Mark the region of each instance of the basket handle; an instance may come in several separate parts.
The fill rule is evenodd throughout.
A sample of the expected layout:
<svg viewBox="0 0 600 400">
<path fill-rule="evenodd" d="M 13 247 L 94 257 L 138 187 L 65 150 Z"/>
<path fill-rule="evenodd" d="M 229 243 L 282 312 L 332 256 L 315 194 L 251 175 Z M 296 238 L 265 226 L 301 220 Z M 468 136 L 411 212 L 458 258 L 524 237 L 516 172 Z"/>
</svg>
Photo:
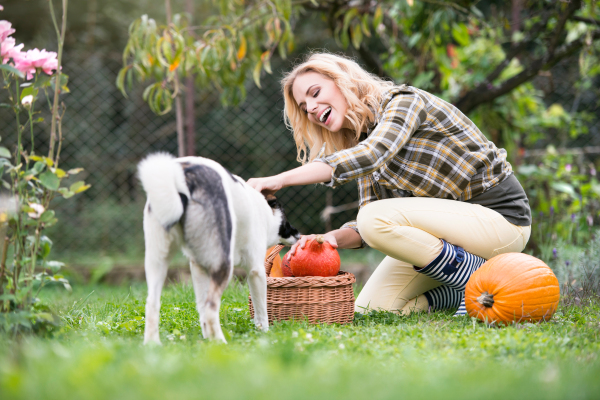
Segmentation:
<svg viewBox="0 0 600 400">
<path fill-rule="evenodd" d="M 266 256 L 265 261 L 265 269 L 267 277 L 269 276 L 271 269 L 273 265 L 273 261 L 275 258 L 279 253 L 285 246 L 284 245 L 278 244 L 272 248 L 271 252 Z"/>
</svg>

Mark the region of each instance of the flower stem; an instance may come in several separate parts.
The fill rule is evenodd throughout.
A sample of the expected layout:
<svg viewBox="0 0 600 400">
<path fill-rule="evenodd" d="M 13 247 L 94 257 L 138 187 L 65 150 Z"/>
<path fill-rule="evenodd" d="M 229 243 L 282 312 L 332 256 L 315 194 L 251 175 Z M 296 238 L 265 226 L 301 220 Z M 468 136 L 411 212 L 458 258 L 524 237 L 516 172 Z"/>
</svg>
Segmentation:
<svg viewBox="0 0 600 400">
<path fill-rule="evenodd" d="M 58 42 L 57 67 L 55 78 L 54 97 L 52 110 L 51 133 L 48 157 L 53 160 L 54 156 L 54 149 L 56 138 L 57 120 L 60 118 L 58 112 L 59 97 L 61 82 L 61 65 L 64 40 L 66 30 L 67 10 L 68 0 L 62 0 L 63 11 L 62 18 L 62 24 L 60 32 L 59 32 L 53 7 L 52 0 L 48 0 L 52 20 L 57 34 Z"/>
</svg>

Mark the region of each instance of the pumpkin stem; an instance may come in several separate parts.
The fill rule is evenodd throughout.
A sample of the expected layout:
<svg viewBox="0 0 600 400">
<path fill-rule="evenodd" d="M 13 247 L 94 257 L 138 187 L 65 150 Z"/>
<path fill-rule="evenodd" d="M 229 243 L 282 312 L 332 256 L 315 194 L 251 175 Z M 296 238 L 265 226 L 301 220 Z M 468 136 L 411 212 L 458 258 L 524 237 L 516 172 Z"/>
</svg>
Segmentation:
<svg viewBox="0 0 600 400">
<path fill-rule="evenodd" d="M 487 291 L 483 293 L 482 294 L 482 295 L 477 298 L 477 301 L 484 306 L 488 308 L 493 306 L 494 302 L 493 295 L 487 292 Z"/>
<path fill-rule="evenodd" d="M 324 237 L 321 235 L 317 235 L 315 239 L 319 244 L 323 244 L 324 242 Z"/>
</svg>

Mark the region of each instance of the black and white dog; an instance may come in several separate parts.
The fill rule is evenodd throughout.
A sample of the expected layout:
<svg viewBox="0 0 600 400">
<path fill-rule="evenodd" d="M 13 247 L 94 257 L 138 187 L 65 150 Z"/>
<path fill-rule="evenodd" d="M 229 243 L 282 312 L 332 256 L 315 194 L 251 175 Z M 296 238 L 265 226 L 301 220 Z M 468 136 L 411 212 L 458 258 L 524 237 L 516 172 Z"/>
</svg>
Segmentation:
<svg viewBox="0 0 600 400">
<path fill-rule="evenodd" d="M 276 243 L 293 244 L 299 239 L 299 232 L 289 224 L 282 208 L 275 198 L 267 199 L 239 177 L 232 174 L 215 161 L 200 157 L 175 158 L 167 153 L 159 153 L 148 156 L 138 164 L 139 176 L 148 198 L 144 211 L 145 259 L 145 270 L 148 289 L 144 341 L 160 343 L 158 330 L 161 292 L 167 274 L 169 254 L 181 247 L 190 261 L 191 274 L 203 336 L 207 338 L 226 342 L 220 325 L 219 312 L 222 295 L 231 277 L 234 265 L 246 269 L 251 296 L 255 309 L 255 323 L 258 329 L 268 331 L 268 320 L 266 304 L 266 275 L 264 267 L 265 250 Z"/>
</svg>

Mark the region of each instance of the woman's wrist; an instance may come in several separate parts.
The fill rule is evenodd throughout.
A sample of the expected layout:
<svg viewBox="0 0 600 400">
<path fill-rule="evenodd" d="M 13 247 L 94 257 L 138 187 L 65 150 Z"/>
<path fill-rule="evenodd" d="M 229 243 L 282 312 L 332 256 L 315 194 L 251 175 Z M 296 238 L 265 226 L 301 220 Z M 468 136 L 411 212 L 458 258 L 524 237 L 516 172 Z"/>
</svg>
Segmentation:
<svg viewBox="0 0 600 400">
<path fill-rule="evenodd" d="M 360 248 L 362 245 L 362 238 L 354 229 L 350 228 L 345 228 L 339 229 L 326 233 L 325 235 L 330 235 L 334 236 L 337 244 L 339 248 L 350 249 Z"/>
</svg>

